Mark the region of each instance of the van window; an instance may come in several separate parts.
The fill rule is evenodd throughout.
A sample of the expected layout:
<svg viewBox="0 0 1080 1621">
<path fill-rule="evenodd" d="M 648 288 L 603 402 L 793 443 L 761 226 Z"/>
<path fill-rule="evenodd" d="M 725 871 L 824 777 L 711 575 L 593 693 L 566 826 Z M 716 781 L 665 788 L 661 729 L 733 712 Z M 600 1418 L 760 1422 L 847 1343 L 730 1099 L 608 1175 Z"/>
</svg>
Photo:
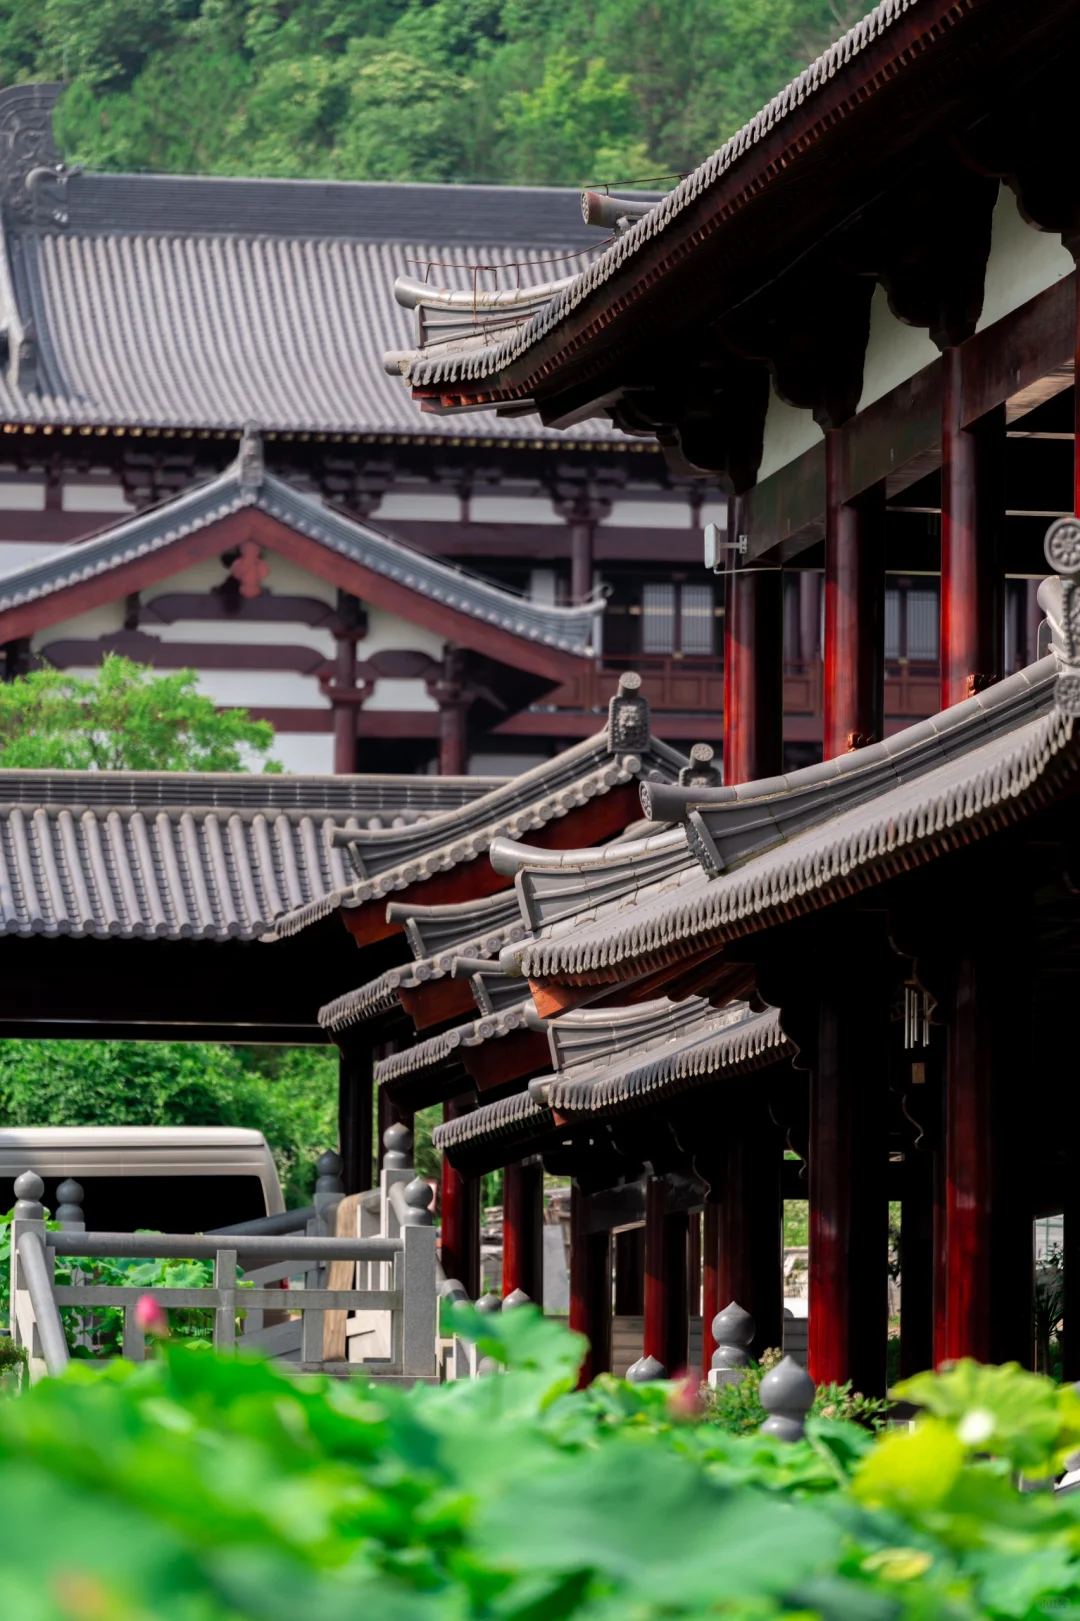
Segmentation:
<svg viewBox="0 0 1080 1621">
<path fill-rule="evenodd" d="M 176 1233 L 199 1232 L 266 1215 L 264 1187 L 258 1175 L 186 1176 L 81 1176 L 77 1178 L 84 1189 L 84 1214 L 88 1231 L 131 1231 L 137 1228 Z M 9 1211 L 15 1202 L 12 1177 L 0 1178 L 0 1210 Z M 61 1178 L 47 1178 L 43 1202 L 51 1214 L 57 1207 L 56 1190 Z"/>
</svg>

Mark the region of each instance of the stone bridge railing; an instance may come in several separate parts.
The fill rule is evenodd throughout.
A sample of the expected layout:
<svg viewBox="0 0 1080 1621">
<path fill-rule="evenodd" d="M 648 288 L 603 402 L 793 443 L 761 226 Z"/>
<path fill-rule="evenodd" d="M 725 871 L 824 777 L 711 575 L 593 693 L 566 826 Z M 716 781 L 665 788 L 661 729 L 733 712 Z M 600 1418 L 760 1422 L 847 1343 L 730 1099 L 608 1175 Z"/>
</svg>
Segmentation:
<svg viewBox="0 0 1080 1621">
<path fill-rule="evenodd" d="M 162 1307 L 213 1311 L 213 1344 L 220 1350 L 257 1349 L 290 1362 L 299 1371 L 360 1372 L 397 1381 L 434 1380 L 438 1375 L 438 1276 L 429 1184 L 415 1178 L 407 1151 L 396 1140 L 378 1189 L 347 1202 L 342 1198 L 337 1155 L 322 1156 L 314 1206 L 204 1234 L 87 1233 L 81 1216 L 82 1189 L 73 1181 L 60 1185 L 59 1232 L 46 1228 L 42 1180 L 31 1171 L 17 1178 L 11 1237 L 11 1333 L 16 1344 L 26 1348 L 30 1380 L 62 1371 L 71 1356 L 62 1308 L 78 1310 L 74 1335 L 92 1341 L 94 1312 L 111 1307 L 123 1311 L 122 1354 L 137 1361 L 145 1356 L 144 1300 Z M 93 1261 L 172 1258 L 212 1260 L 214 1277 L 210 1286 L 175 1287 L 95 1283 Z M 54 1279 L 57 1255 L 72 1261 L 73 1282 L 59 1285 Z M 330 1350 L 331 1321 L 348 1330 Z M 303 1285 L 284 1291 L 281 1284 L 300 1275 Z"/>
</svg>

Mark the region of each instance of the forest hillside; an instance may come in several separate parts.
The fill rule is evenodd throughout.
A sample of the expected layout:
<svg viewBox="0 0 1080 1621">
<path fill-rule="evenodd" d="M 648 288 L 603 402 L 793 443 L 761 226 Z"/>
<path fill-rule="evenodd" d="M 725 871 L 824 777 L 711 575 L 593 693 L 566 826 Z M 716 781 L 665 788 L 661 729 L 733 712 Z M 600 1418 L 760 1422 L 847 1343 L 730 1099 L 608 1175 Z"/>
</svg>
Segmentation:
<svg viewBox="0 0 1080 1621">
<path fill-rule="evenodd" d="M 56 123 L 66 159 L 97 169 L 388 180 L 581 184 L 681 172 L 694 167 L 867 7 L 854 0 L 0 0 L 0 83 L 59 77 L 70 83 Z"/>
</svg>

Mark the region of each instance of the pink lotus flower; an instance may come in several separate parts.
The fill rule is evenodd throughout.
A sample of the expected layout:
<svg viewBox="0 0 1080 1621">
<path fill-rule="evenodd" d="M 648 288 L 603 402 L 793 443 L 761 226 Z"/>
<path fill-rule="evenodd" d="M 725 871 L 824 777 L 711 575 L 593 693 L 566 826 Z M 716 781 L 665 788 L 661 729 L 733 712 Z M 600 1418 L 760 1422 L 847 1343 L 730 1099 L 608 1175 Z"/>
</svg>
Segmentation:
<svg viewBox="0 0 1080 1621">
<path fill-rule="evenodd" d="M 135 1321 L 140 1329 L 156 1338 L 163 1339 L 169 1336 L 169 1323 L 166 1311 L 151 1295 L 142 1295 L 135 1305 Z"/>
</svg>

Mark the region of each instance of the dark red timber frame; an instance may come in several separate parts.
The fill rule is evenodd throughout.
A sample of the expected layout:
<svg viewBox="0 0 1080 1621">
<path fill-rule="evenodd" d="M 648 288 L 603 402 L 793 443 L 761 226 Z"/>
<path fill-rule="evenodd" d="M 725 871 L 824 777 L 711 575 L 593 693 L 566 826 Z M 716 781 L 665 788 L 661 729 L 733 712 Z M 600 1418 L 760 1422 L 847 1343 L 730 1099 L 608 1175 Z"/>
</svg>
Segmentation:
<svg viewBox="0 0 1080 1621">
<path fill-rule="evenodd" d="M 535 1159 L 508 1165 L 504 1171 L 503 1208 L 503 1297 L 521 1290 L 534 1304 L 543 1305 L 543 1168 L 540 1161 Z"/>
</svg>

